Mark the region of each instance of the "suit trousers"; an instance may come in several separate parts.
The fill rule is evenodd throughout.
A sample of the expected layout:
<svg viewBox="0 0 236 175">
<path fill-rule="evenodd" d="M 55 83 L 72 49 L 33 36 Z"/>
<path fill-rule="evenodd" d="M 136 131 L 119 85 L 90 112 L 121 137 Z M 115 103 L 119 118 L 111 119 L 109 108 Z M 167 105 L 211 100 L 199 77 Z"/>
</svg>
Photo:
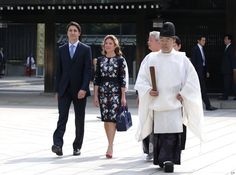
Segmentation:
<svg viewBox="0 0 236 175">
<path fill-rule="evenodd" d="M 231 93 L 232 92 L 236 97 L 236 91 L 235 86 L 233 80 L 233 74 L 224 74 L 223 76 L 224 84 L 224 88 L 223 97 L 229 98 L 228 97 Z"/>
<path fill-rule="evenodd" d="M 75 137 L 73 144 L 73 149 L 81 149 L 83 141 L 84 133 L 84 128 L 85 110 L 87 98 L 79 99 L 77 98 L 77 94 L 73 95 L 71 90 L 69 86 L 66 91 L 64 95 L 62 97 L 58 97 L 58 102 L 59 118 L 57 123 L 57 127 L 53 135 L 53 139 L 54 145 L 56 145 L 62 147 L 63 145 L 63 137 L 66 129 L 66 125 L 68 120 L 69 111 L 71 103 L 72 102 L 73 102 L 75 115 L 75 128 L 76 132 Z"/>
<path fill-rule="evenodd" d="M 153 146 L 154 142 L 153 144 L 154 140 L 154 133 L 151 133 L 150 135 L 143 139 L 142 144 L 143 142 L 143 152 L 146 154 L 153 154 Z"/>
<path fill-rule="evenodd" d="M 206 78 L 202 76 L 199 76 L 199 79 L 201 90 L 202 99 L 206 107 L 207 108 L 211 106 L 207 93 L 206 85 L 205 80 Z"/>
</svg>

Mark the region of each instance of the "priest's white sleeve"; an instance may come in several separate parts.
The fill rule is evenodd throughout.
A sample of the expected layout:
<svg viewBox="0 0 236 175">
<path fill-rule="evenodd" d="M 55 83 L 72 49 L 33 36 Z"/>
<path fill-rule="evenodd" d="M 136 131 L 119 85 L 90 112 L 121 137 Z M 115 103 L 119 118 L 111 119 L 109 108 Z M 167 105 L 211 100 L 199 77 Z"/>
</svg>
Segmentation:
<svg viewBox="0 0 236 175">
<path fill-rule="evenodd" d="M 149 109 L 150 98 L 149 91 L 152 89 L 150 80 L 149 75 L 147 64 L 141 64 L 137 78 L 134 88 L 135 89 L 138 91 L 139 101 L 138 113 L 139 119 L 138 128 L 136 134 L 136 139 L 139 141 L 143 140 L 146 137 L 152 132 L 153 128 L 153 118 L 152 113 Z"/>
<path fill-rule="evenodd" d="M 185 64 L 186 68 L 186 79 L 182 89 L 180 93 L 183 98 L 183 104 L 184 120 L 184 124 L 198 137 L 202 140 L 203 140 L 203 128 L 204 118 L 202 102 L 201 91 L 198 77 L 196 72 L 193 66 L 190 61 L 186 58 Z"/>
</svg>

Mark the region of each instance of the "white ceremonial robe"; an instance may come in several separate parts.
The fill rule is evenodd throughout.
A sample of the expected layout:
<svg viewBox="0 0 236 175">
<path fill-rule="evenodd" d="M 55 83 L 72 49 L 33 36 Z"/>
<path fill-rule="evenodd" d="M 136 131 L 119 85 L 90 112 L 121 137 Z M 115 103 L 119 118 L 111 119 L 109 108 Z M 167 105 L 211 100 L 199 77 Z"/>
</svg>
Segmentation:
<svg viewBox="0 0 236 175">
<path fill-rule="evenodd" d="M 203 111 L 200 87 L 198 77 L 192 64 L 184 54 L 173 49 L 170 53 L 154 52 L 149 54 L 147 60 L 145 60 L 145 64 L 141 64 L 135 86 L 134 88 L 138 91 L 139 97 L 139 109 L 138 113 L 139 117 L 139 126 L 135 137 L 140 141 L 151 133 L 154 120 L 156 124 L 154 130 L 155 133 L 177 133 L 182 132 L 182 123 L 186 124 L 201 140 L 202 138 L 202 133 Z M 159 92 L 159 96 L 155 97 L 150 96 L 149 93 L 152 88 L 151 79 L 149 68 L 150 66 L 154 66 L 155 70 L 157 86 Z M 183 105 L 178 101 L 176 97 L 178 93 L 184 98 Z M 183 117 L 180 111 L 183 106 Z M 171 127 L 165 127 L 171 123 Z"/>
<path fill-rule="evenodd" d="M 129 74 L 128 65 L 125 59 L 125 70 L 126 74 L 125 72 L 126 78 L 126 93 L 128 91 L 129 87 Z"/>
</svg>

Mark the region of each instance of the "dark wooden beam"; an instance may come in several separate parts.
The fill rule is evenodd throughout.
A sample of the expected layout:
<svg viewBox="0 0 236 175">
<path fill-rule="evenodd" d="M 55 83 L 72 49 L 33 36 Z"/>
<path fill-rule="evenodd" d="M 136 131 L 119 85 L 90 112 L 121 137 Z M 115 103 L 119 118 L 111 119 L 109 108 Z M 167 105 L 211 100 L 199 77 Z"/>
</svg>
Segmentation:
<svg viewBox="0 0 236 175">
<path fill-rule="evenodd" d="M 147 27 L 145 19 L 146 18 L 142 15 L 141 15 L 137 17 L 137 21 L 136 26 L 137 30 L 135 31 L 137 31 L 136 40 L 136 64 L 137 70 L 135 71 L 138 71 L 140 64 L 145 55 L 146 51 L 147 39 L 148 34 Z"/>
<path fill-rule="evenodd" d="M 13 0 L 0 0 L 0 5 L 20 5 L 24 4 L 35 5 L 50 4 L 54 4 L 54 5 L 58 4 L 62 4 L 66 5 L 69 4 L 99 4 L 116 3 L 136 3 L 155 2 L 155 0 L 45 0 L 36 0 L 32 1 L 26 0 L 17 0 L 19 1 Z"/>
<path fill-rule="evenodd" d="M 52 18 L 48 18 L 46 23 L 45 24 L 45 78 L 44 87 L 45 87 L 44 91 L 47 92 L 53 92 L 54 90 L 55 71 L 55 50 L 55 24 L 53 19 Z"/>
<path fill-rule="evenodd" d="M 226 33 L 229 33 L 233 35 L 235 39 L 236 37 L 236 9 L 235 11 L 236 7 L 236 1 L 234 0 L 226 0 L 226 20 L 225 18 L 226 24 Z"/>
</svg>

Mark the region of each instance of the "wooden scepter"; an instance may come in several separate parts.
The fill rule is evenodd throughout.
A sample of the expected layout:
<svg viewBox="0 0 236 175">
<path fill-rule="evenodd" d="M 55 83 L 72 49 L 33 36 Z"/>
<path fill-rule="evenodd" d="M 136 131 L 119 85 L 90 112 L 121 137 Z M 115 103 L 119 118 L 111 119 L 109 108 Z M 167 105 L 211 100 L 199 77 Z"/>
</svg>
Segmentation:
<svg viewBox="0 0 236 175">
<path fill-rule="evenodd" d="M 152 85 L 152 89 L 153 91 L 157 91 L 156 77 L 155 74 L 155 67 L 154 66 L 150 66 L 150 72 Z"/>
</svg>

